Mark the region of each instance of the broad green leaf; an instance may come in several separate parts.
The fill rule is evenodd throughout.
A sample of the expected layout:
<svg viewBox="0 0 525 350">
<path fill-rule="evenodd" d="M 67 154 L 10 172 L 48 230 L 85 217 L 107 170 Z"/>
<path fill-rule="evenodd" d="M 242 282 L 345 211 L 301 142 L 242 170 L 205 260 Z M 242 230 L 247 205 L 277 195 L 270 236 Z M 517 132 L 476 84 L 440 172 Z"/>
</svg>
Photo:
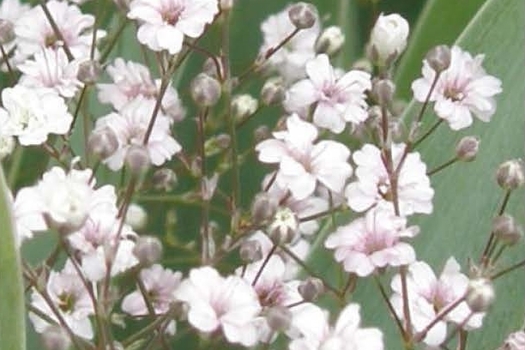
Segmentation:
<svg viewBox="0 0 525 350">
<path fill-rule="evenodd" d="M 471 0 L 467 1 L 447 0 L 429 0 L 426 4 L 416 24 L 411 30 L 411 34 L 407 48 L 399 63 L 395 78 L 397 86 L 397 90 L 402 98 L 411 99 L 410 83 L 418 76 L 422 59 L 427 51 L 434 46 L 440 44 L 452 44 L 479 9 L 487 0 Z"/>
<path fill-rule="evenodd" d="M 0 338 L 1 348 L 16 350 L 25 350 L 25 318 L 24 295 L 22 281 L 21 268 L 19 254 L 15 242 L 14 226 L 12 216 L 12 206 L 10 198 L 9 190 L 6 183 L 2 167 L 0 166 L 0 259 Z"/>
</svg>

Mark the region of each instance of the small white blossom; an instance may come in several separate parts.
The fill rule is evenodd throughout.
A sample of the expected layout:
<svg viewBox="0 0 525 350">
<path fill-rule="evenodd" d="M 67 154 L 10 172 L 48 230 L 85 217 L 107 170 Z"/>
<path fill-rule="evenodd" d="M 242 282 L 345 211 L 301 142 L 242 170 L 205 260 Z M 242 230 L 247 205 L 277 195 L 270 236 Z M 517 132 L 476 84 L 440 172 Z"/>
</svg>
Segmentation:
<svg viewBox="0 0 525 350">
<path fill-rule="evenodd" d="M 372 51 L 372 58 L 382 65 L 387 64 L 390 60 L 390 62 L 403 52 L 407 44 L 407 40 L 409 33 L 409 25 L 407 21 L 398 14 L 394 14 L 386 15 L 380 14 L 372 30 L 370 40 L 370 48 Z"/>
</svg>

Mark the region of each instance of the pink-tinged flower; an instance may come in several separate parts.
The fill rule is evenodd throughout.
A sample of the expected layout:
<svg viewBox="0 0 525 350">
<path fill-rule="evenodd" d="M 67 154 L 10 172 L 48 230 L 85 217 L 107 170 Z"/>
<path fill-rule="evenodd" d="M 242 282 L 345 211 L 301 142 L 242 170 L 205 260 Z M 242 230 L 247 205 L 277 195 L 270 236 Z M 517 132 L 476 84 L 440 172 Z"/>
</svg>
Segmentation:
<svg viewBox="0 0 525 350">
<path fill-rule="evenodd" d="M 211 267 L 205 266 L 191 270 L 187 279 L 183 281 L 175 293 L 175 299 L 188 303 L 188 320 L 191 325 L 202 332 L 209 333 L 221 329 L 226 339 L 232 343 L 239 343 L 245 346 L 254 346 L 257 341 L 257 332 L 254 321 L 261 309 L 256 292 L 249 283 L 237 276 L 222 277 L 216 270 Z"/>
<path fill-rule="evenodd" d="M 160 264 L 156 264 L 148 268 L 141 270 L 139 277 L 143 284 L 152 307 L 156 314 L 165 314 L 169 309 L 171 304 L 174 300 L 174 293 L 181 281 L 183 275 L 179 272 L 174 272 L 169 269 L 164 269 Z M 125 297 L 122 303 L 122 310 L 127 313 L 134 316 L 145 316 L 149 315 L 148 309 L 141 290 L 136 290 Z"/>
<path fill-rule="evenodd" d="M 348 185 L 345 192 L 349 206 L 355 211 L 362 212 L 376 205 L 386 205 L 393 209 L 393 196 L 389 176 L 380 149 L 373 145 L 367 143 L 358 151 L 354 152 L 353 159 L 357 167 L 355 173 L 358 180 Z M 399 209 L 399 215 L 404 216 L 419 213 L 429 214 L 433 211 L 432 200 L 434 192 L 430 185 L 430 181 L 426 173 L 426 165 L 421 160 L 418 152 L 409 152 L 405 159 L 398 174 L 397 193 L 397 198 Z M 393 144 L 391 150 L 394 169 L 398 167 L 405 149 L 405 144 Z"/>
<path fill-rule="evenodd" d="M 321 128 L 326 128 L 335 133 L 341 133 L 344 129 L 347 122 L 357 124 L 366 120 L 368 116 L 365 91 L 371 89 L 370 73 L 354 70 L 346 73 L 339 78 L 330 63 L 327 55 L 322 54 L 306 63 L 306 72 L 309 77 L 296 83 L 288 90 L 284 105 L 288 112 L 299 112 L 306 107 L 315 103 L 315 109 L 313 115 L 313 123 Z"/>
<path fill-rule="evenodd" d="M 104 160 L 104 163 L 111 169 L 115 171 L 121 169 L 128 151 L 133 145 L 142 146 L 152 115 L 154 109 L 155 101 L 138 97 L 129 103 L 118 113 L 113 112 L 97 120 L 94 132 L 108 128 L 112 130 L 118 138 L 119 146 L 114 154 Z M 171 136 L 170 127 L 170 119 L 159 112 L 147 143 L 146 148 L 150 158 L 151 163 L 158 166 L 171 159 L 172 156 L 181 150 L 180 144 Z"/>
<path fill-rule="evenodd" d="M 217 0 L 133 0 L 130 4 L 130 10 L 127 18 L 139 20 L 141 24 L 137 33 L 137 37 L 140 43 L 148 46 L 151 50 L 158 51 L 166 50 L 171 54 L 176 54 L 181 51 L 184 37 L 197 38 L 203 33 L 206 24 L 211 23 L 219 10 Z"/>
<path fill-rule="evenodd" d="M 289 41 L 269 58 L 267 63 L 270 68 L 277 71 L 288 82 L 292 82 L 305 77 L 305 65 L 307 61 L 315 57 L 315 43 L 320 33 L 319 19 L 316 19 L 315 24 L 310 28 L 301 30 Z M 260 55 L 264 56 L 270 49 L 274 48 L 279 44 L 296 29 L 290 20 L 288 13 L 289 6 L 282 11 L 276 14 L 269 16 L 261 25 L 261 29 L 263 36 L 263 43 L 260 49 Z"/>
<path fill-rule="evenodd" d="M 380 267 L 406 265 L 415 261 L 415 250 L 408 244 L 400 240 L 405 237 L 414 237 L 418 232 L 417 227 L 406 227 L 406 219 L 395 216 L 392 210 L 378 207 L 367 212 L 365 217 L 361 217 L 344 226 L 340 227 L 326 239 L 325 244 L 326 248 L 335 250 L 334 254 L 336 261 L 343 263 L 345 271 L 354 273 L 361 277 L 368 276 Z"/>
<path fill-rule="evenodd" d="M 451 129 L 456 130 L 466 128 L 472 124 L 472 114 L 484 122 L 489 122 L 496 109 L 496 103 L 494 96 L 502 92 L 501 81 L 495 77 L 488 75 L 482 66 L 484 55 L 478 55 L 473 57 L 467 52 L 454 45 L 451 50 L 451 57 L 450 66 L 440 74 L 438 81 L 430 97 L 430 101 L 435 101 L 434 110 L 439 117 L 447 121 Z M 436 73 L 424 59 L 422 71 L 423 77 L 414 81 L 412 87 L 414 98 L 420 102 L 424 102 L 435 78 Z"/>
<path fill-rule="evenodd" d="M 65 98 L 69 98 L 73 97 L 82 84 L 77 78 L 78 65 L 78 61 L 69 62 L 67 57 L 64 51 L 60 49 L 59 50 L 45 48 L 35 53 L 33 60 L 27 60 L 17 67 L 23 74 L 20 78 L 19 84 L 31 88 L 50 88 L 55 90 L 60 95 Z"/>
<path fill-rule="evenodd" d="M 266 163 L 279 163 L 279 169 L 276 176 L 277 184 L 282 187 L 288 189 L 297 200 L 302 200 L 314 193 L 318 181 L 334 192 L 341 192 L 347 180 L 352 175 L 352 169 L 347 160 L 350 155 L 349 149 L 343 144 L 329 140 L 324 140 L 313 144 L 318 135 L 317 127 L 300 119 L 297 115 L 293 115 L 286 120 L 287 130 L 273 133 L 274 139 L 264 140 L 256 146 L 256 150 L 259 154 L 259 161 Z"/>
<path fill-rule="evenodd" d="M 107 274 L 108 266 L 110 266 L 110 275 L 114 276 L 119 274 L 138 264 L 139 261 L 133 253 L 137 236 L 127 224 L 121 225 L 120 220 L 116 218 L 116 212 L 109 209 L 107 213 L 99 211 L 91 212 L 84 224 L 79 230 L 67 236 L 68 241 L 74 251 L 78 254 L 82 269 L 87 279 L 91 281 L 101 281 Z"/>
<path fill-rule="evenodd" d="M 92 339 L 94 334 L 91 323 L 88 317 L 95 313 L 94 306 L 87 289 L 71 262 L 67 261 L 65 267 L 61 272 L 51 271 L 47 283 L 46 292 L 55 309 L 74 334 L 85 339 Z M 59 319 L 48 302 L 34 287 L 31 294 L 31 305 L 41 313 L 45 315 L 58 324 L 60 324 Z M 42 318 L 38 314 L 30 312 L 29 317 L 37 333 L 44 333 L 50 327 L 55 325 Z"/>
<path fill-rule="evenodd" d="M 16 136 L 20 144 L 25 146 L 42 144 L 46 141 L 49 134 L 53 134 L 64 135 L 69 131 L 73 118 L 69 113 L 64 100 L 54 90 L 30 88 L 20 85 L 16 85 L 11 88 L 6 88 L 2 90 L 2 102 L 3 108 L 0 108 L 0 120 L 6 120 L 6 123 L 0 126 L 2 130 L 1 134 L 5 135 Z"/>
<path fill-rule="evenodd" d="M 17 37 L 19 54 L 25 57 L 28 57 L 44 48 L 52 48 L 57 50 L 66 44 L 74 57 L 78 59 L 83 58 L 89 58 L 91 51 L 91 47 L 93 36 L 91 30 L 95 21 L 94 15 L 82 14 L 77 5 L 71 5 L 64 1 L 51 0 L 46 2 L 46 5 L 53 18 L 55 23 L 61 34 L 63 41 L 57 37 L 41 6 L 36 6 L 27 12 L 16 22 L 15 29 L 15 33 Z M 105 31 L 101 30 L 97 30 L 97 40 L 105 36 Z"/>
<path fill-rule="evenodd" d="M 130 61 L 125 61 L 121 58 L 117 58 L 106 70 L 112 80 L 112 84 L 97 84 L 99 101 L 103 103 L 110 103 L 118 112 L 129 102 L 140 96 L 146 99 L 156 100 L 160 89 L 161 80 L 151 78 L 149 69 L 144 65 Z M 184 110 L 176 90 L 170 84 L 166 90 L 162 102 L 162 112 L 175 121 L 181 121 L 184 117 Z"/>
<path fill-rule="evenodd" d="M 333 328 L 329 323 L 329 312 L 309 303 L 300 307 L 300 311 L 295 313 L 293 317 L 292 324 L 293 330 L 299 332 L 300 336 L 290 342 L 289 347 L 290 350 L 383 350 L 383 336 L 380 330 L 375 328 L 360 328 L 360 309 L 359 305 L 353 303 L 346 306 L 341 312 Z"/>
<path fill-rule="evenodd" d="M 408 301 L 412 325 L 416 332 L 420 332 L 435 319 L 436 315 L 441 311 L 465 295 L 469 281 L 468 277 L 460 272 L 460 266 L 452 256 L 447 261 L 439 278 L 435 275 L 430 266 L 423 262 L 415 262 L 408 266 L 407 281 Z M 437 346 L 445 340 L 447 332 L 447 322 L 452 322 L 461 326 L 465 320 L 464 329 L 469 330 L 481 327 L 484 313 L 472 313 L 466 302 L 463 301 L 430 329 L 423 341 L 430 346 Z M 396 313 L 400 319 L 404 320 L 401 278 L 399 274 L 392 279 L 391 287 L 394 292 L 391 301 Z"/>
</svg>

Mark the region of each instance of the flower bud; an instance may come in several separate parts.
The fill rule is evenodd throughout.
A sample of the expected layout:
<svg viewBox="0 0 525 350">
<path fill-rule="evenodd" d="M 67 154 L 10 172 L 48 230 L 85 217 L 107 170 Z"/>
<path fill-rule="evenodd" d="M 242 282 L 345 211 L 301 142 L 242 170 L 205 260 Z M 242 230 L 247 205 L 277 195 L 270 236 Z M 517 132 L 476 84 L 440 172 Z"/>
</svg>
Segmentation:
<svg viewBox="0 0 525 350">
<path fill-rule="evenodd" d="M 93 131 L 89 136 L 87 145 L 89 153 L 90 153 L 99 157 L 102 159 L 106 159 L 115 153 L 119 146 L 119 142 L 115 133 L 112 129 L 108 127 L 101 128 L 103 129 Z"/>
<path fill-rule="evenodd" d="M 408 103 L 406 100 L 400 99 L 395 99 L 392 103 L 391 108 L 392 114 L 395 116 L 401 116 L 405 111 L 408 105 Z"/>
<path fill-rule="evenodd" d="M 221 86 L 219 82 L 215 79 L 204 73 L 200 73 L 195 77 L 191 83 L 190 88 L 191 95 L 193 99 L 196 104 L 202 107 L 211 107 L 217 103 L 221 95 Z"/>
<path fill-rule="evenodd" d="M 57 326 L 50 326 L 45 329 L 45 332 L 41 333 L 42 339 L 42 343 L 43 347 L 47 350 L 65 350 L 69 349 L 71 345 L 71 341 L 68 335 L 61 327 Z"/>
<path fill-rule="evenodd" d="M 153 173 L 152 180 L 152 184 L 154 189 L 163 191 L 168 192 L 172 191 L 176 187 L 178 180 L 176 173 L 172 170 L 168 168 L 162 168 L 157 170 Z"/>
<path fill-rule="evenodd" d="M 125 159 L 127 165 L 132 174 L 138 175 L 142 175 L 146 172 L 150 165 L 150 159 L 148 151 L 144 147 L 136 145 L 132 145 L 128 150 Z"/>
<path fill-rule="evenodd" d="M 145 210 L 140 206 L 132 202 L 128 207 L 125 218 L 125 223 L 130 226 L 133 230 L 137 231 L 142 229 L 146 226 L 147 220 L 147 214 Z"/>
<path fill-rule="evenodd" d="M 77 75 L 77 79 L 85 84 L 93 84 L 97 82 L 99 78 L 102 73 L 102 68 L 99 62 L 95 60 L 88 60 L 79 64 Z"/>
<path fill-rule="evenodd" d="M 298 286 L 298 291 L 302 298 L 307 302 L 312 302 L 316 300 L 324 291 L 324 284 L 319 278 L 309 277 Z"/>
<path fill-rule="evenodd" d="M 15 39 L 14 26 L 12 22 L 8 20 L 0 18 L 0 44 L 4 45 L 14 40 Z"/>
<path fill-rule="evenodd" d="M 315 46 L 315 50 L 318 55 L 324 53 L 329 56 L 333 56 L 339 52 L 343 45 L 345 40 L 345 37 L 340 27 L 336 26 L 330 26 L 323 31 L 320 35 L 316 41 Z"/>
<path fill-rule="evenodd" d="M 273 218 L 276 212 L 278 205 L 277 200 L 266 192 L 261 192 L 256 195 L 252 204 L 251 210 L 252 220 L 253 224 L 260 225 Z"/>
<path fill-rule="evenodd" d="M 409 24 L 404 18 L 397 14 L 391 14 L 386 16 L 380 14 L 372 30 L 370 40 L 369 51 L 369 55 L 372 61 L 381 66 L 388 66 L 403 52 L 407 44 L 407 40 L 409 33 Z"/>
<path fill-rule="evenodd" d="M 148 266 L 152 265 L 156 263 L 161 259 L 163 251 L 163 247 L 161 241 L 157 237 L 151 236 L 139 236 L 134 248 L 133 249 L 133 253 L 138 260 L 142 266 Z"/>
<path fill-rule="evenodd" d="M 269 127 L 265 125 L 261 125 L 254 130 L 254 139 L 255 143 L 258 143 L 271 137 L 269 136 L 271 135 Z"/>
<path fill-rule="evenodd" d="M 263 258 L 263 254 L 261 245 L 259 241 L 255 240 L 245 240 L 242 244 L 239 250 L 240 257 L 243 262 L 248 263 L 259 261 Z"/>
<path fill-rule="evenodd" d="M 363 71 L 372 74 L 373 72 L 373 67 L 372 63 L 369 59 L 365 58 L 361 58 L 354 62 L 351 69 Z"/>
<path fill-rule="evenodd" d="M 503 214 L 494 218 L 492 222 L 492 231 L 497 239 L 501 241 L 505 244 L 511 246 L 517 243 L 521 238 L 523 234 L 521 229 L 513 217 L 507 214 Z"/>
<path fill-rule="evenodd" d="M 503 163 L 498 167 L 496 175 L 497 183 L 504 189 L 508 190 L 512 190 L 522 186 L 525 180 L 523 170 L 523 165 L 521 160 L 510 160 Z"/>
<path fill-rule="evenodd" d="M 487 311 L 490 306 L 493 302 L 495 298 L 495 294 L 494 289 L 491 282 L 487 279 L 483 278 L 477 278 L 479 279 L 470 280 L 467 289 L 465 300 L 470 309 L 474 312 L 483 312 Z"/>
<path fill-rule="evenodd" d="M 228 149 L 231 143 L 231 137 L 227 134 L 223 133 L 216 136 L 210 138 L 206 141 L 204 146 L 205 154 L 207 157 L 219 154 L 222 151 Z"/>
<path fill-rule="evenodd" d="M 479 146 L 480 142 L 478 138 L 474 136 L 465 136 L 460 140 L 456 146 L 456 157 L 460 160 L 465 162 L 469 162 L 475 159 L 477 154 L 479 150 Z"/>
<path fill-rule="evenodd" d="M 451 52 L 450 48 L 446 45 L 438 45 L 433 48 L 426 54 L 425 58 L 430 67 L 437 73 L 439 73 L 445 70 L 450 66 L 451 58 Z"/>
<path fill-rule="evenodd" d="M 277 332 L 286 331 L 290 326 L 292 319 L 292 315 L 291 311 L 287 308 L 283 306 L 274 306 L 269 308 L 266 315 L 266 319 L 268 324 L 271 329 Z"/>
<path fill-rule="evenodd" d="M 13 137 L 11 136 L 4 135 L 0 135 L 0 161 L 5 158 L 12 153 L 15 147 L 15 141 Z"/>
<path fill-rule="evenodd" d="M 271 78 L 266 81 L 262 87 L 260 97 L 263 104 L 267 106 L 275 105 L 280 104 L 284 100 L 285 96 L 285 91 L 282 78 Z"/>
<path fill-rule="evenodd" d="M 286 207 L 282 207 L 277 210 L 273 220 L 268 229 L 268 234 L 273 243 L 277 245 L 288 243 L 294 238 L 296 234 L 298 229 L 299 223 L 298 219 L 295 213 L 290 209 Z"/>
<path fill-rule="evenodd" d="M 373 85 L 372 92 L 377 101 L 380 106 L 389 106 L 393 98 L 395 91 L 395 87 L 394 83 L 390 80 L 386 79 L 382 79 L 380 80 L 376 80 Z"/>
<path fill-rule="evenodd" d="M 503 345 L 496 350 L 521 350 L 525 349 L 525 332 L 524 330 L 520 330 L 512 333 L 507 337 Z"/>
<path fill-rule="evenodd" d="M 232 113 L 239 121 L 250 116 L 255 113 L 258 107 L 258 101 L 250 95 L 246 94 L 241 94 L 243 95 L 238 95 L 233 98 L 231 102 Z"/>
<path fill-rule="evenodd" d="M 202 70 L 205 74 L 215 79 L 219 79 L 219 77 L 223 76 L 224 69 L 223 68 L 222 63 L 220 59 L 215 59 L 215 60 L 210 57 L 208 57 L 204 62 Z"/>
<path fill-rule="evenodd" d="M 299 29 L 305 29 L 310 28 L 314 25 L 318 18 L 318 14 L 317 10 L 315 6 L 309 3 L 302 2 L 298 2 L 291 6 L 288 11 L 288 15 L 290 20 L 295 27 Z"/>
<path fill-rule="evenodd" d="M 203 200 L 206 201 L 210 201 L 214 194 L 217 187 L 218 182 L 219 178 L 219 174 L 217 173 L 213 173 L 215 174 L 211 177 L 209 178 L 204 176 L 201 182 L 201 195 Z"/>
</svg>

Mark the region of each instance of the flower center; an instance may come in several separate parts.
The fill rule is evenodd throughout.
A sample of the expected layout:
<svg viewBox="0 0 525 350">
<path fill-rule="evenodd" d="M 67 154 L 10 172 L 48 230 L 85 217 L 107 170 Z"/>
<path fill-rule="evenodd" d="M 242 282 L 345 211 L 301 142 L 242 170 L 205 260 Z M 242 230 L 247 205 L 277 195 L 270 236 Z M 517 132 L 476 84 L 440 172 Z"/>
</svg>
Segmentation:
<svg viewBox="0 0 525 350">
<path fill-rule="evenodd" d="M 175 25 L 179 20 L 181 14 L 183 10 L 182 6 L 178 5 L 174 5 L 176 6 L 170 8 L 163 12 L 163 13 L 162 17 L 165 22 L 171 25 Z"/>
<path fill-rule="evenodd" d="M 73 310 L 74 309 L 75 299 L 74 294 L 63 293 L 57 298 L 59 298 L 58 305 L 59 309 L 64 312 L 69 312 Z"/>
<path fill-rule="evenodd" d="M 393 195 L 390 186 L 389 182 L 387 179 L 383 179 L 378 182 L 377 186 L 377 190 L 380 195 L 384 200 L 389 201 L 393 201 Z"/>
<path fill-rule="evenodd" d="M 449 99 L 450 99 L 455 102 L 463 100 L 463 99 L 465 96 L 462 90 L 454 87 L 449 87 L 451 88 L 447 88 L 444 92 L 444 96 Z"/>
</svg>

